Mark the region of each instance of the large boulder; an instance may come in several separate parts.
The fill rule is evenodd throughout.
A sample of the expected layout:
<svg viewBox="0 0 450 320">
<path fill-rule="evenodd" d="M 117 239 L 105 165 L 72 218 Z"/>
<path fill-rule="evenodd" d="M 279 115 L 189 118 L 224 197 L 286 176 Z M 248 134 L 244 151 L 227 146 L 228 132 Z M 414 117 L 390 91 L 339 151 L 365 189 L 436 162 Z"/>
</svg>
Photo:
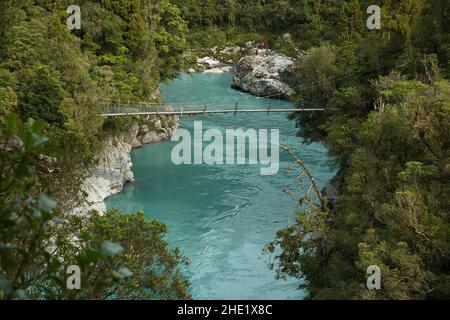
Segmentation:
<svg viewBox="0 0 450 320">
<path fill-rule="evenodd" d="M 294 92 L 290 85 L 284 81 L 294 76 L 290 74 L 294 64 L 294 60 L 284 55 L 278 54 L 271 50 L 265 49 L 254 49 L 252 52 L 253 54 L 243 57 L 236 66 L 236 73 L 232 81 L 233 88 L 259 96 L 267 96 L 276 98 L 289 99 Z"/>
<path fill-rule="evenodd" d="M 207 69 L 211 69 L 220 67 L 224 65 L 223 63 L 219 61 L 209 57 L 202 57 L 204 58 L 199 58 L 197 61 L 197 63 L 201 65 Z"/>
<path fill-rule="evenodd" d="M 202 67 L 204 71 L 204 73 L 220 73 L 230 72 L 234 71 L 232 65 L 220 61 L 209 57 L 205 57 L 203 58 L 199 58 L 197 61 L 198 65 Z"/>
</svg>

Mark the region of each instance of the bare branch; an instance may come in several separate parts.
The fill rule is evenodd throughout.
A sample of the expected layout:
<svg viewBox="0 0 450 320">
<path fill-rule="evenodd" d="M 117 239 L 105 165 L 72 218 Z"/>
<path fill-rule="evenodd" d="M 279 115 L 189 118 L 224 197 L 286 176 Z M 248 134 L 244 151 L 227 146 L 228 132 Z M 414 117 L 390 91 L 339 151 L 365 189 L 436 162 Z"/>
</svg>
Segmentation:
<svg viewBox="0 0 450 320">
<path fill-rule="evenodd" d="M 303 172 L 306 173 L 311 183 L 315 193 L 321 204 L 323 208 L 326 208 L 326 202 L 325 198 L 321 195 L 319 188 L 314 178 L 309 169 L 304 162 L 300 159 L 291 151 L 289 147 L 285 146 L 280 146 L 282 150 L 286 152 L 294 159 L 297 164 L 301 166 Z"/>
</svg>

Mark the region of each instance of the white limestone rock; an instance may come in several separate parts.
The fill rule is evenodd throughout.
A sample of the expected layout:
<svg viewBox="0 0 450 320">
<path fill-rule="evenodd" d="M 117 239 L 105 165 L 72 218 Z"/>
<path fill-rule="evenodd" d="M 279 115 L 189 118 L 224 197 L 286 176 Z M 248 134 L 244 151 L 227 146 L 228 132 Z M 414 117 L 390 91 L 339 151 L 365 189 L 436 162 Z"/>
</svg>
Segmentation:
<svg viewBox="0 0 450 320">
<path fill-rule="evenodd" d="M 151 130 L 149 128 L 148 125 L 142 125 L 140 128 L 142 132 L 147 133 Z"/>
<path fill-rule="evenodd" d="M 148 144 L 154 142 L 159 141 L 157 133 L 153 131 L 146 133 L 142 138 L 141 136 L 140 142 L 143 144 Z"/>
<path fill-rule="evenodd" d="M 220 68 L 211 68 L 213 69 L 208 69 L 204 71 L 204 73 L 219 74 L 224 73 L 224 71 Z"/>
<path fill-rule="evenodd" d="M 153 120 L 152 127 L 159 127 L 165 132 L 160 134 L 150 130 L 148 125 L 140 125 L 134 124 L 126 131 L 109 137 L 104 141 L 102 150 L 97 156 L 98 163 L 90 169 L 88 178 L 83 182 L 81 190 L 88 195 L 82 206 L 72 209 L 70 214 L 87 214 L 92 210 L 96 210 L 101 213 L 106 212 L 105 199 L 122 191 L 123 187 L 126 183 L 134 182 L 134 176 L 132 170 L 132 164 L 130 152 L 132 148 L 140 147 L 144 144 L 155 142 L 168 138 L 178 129 L 178 118 L 172 115 L 167 122 L 171 125 L 163 127 L 161 121 L 157 119 Z M 143 136 L 138 135 L 143 134 Z"/>
<path fill-rule="evenodd" d="M 204 58 L 199 58 L 197 61 L 197 63 L 203 66 L 207 69 L 211 69 L 219 67 L 223 65 L 223 63 L 219 61 L 209 57 L 202 57 Z"/>
<path fill-rule="evenodd" d="M 236 66 L 236 74 L 232 81 L 232 87 L 258 96 L 268 96 L 279 97 L 287 100 L 295 91 L 283 80 L 290 68 L 294 64 L 294 60 L 284 55 L 278 54 L 271 50 L 265 49 L 251 49 L 254 50 L 253 54 L 243 57 Z"/>
<path fill-rule="evenodd" d="M 233 66 L 228 63 L 224 63 L 218 60 L 209 57 L 205 57 L 203 58 L 198 58 L 197 63 L 203 68 L 203 72 L 206 73 L 218 74 L 228 72 L 232 72 L 233 70 Z"/>
<path fill-rule="evenodd" d="M 133 149 L 140 148 L 143 146 L 141 142 L 136 138 L 135 138 L 133 142 L 132 147 Z"/>
<path fill-rule="evenodd" d="M 132 163 L 130 153 L 139 128 L 135 123 L 130 130 L 118 135 L 109 137 L 105 140 L 103 149 L 97 157 L 98 164 L 91 168 L 89 177 L 83 182 L 82 189 L 87 195 L 86 204 L 73 210 L 72 214 L 88 213 L 91 210 L 96 210 L 103 214 L 107 209 L 103 200 L 121 191 L 125 183 L 134 182 L 134 176 L 132 170 Z"/>
</svg>

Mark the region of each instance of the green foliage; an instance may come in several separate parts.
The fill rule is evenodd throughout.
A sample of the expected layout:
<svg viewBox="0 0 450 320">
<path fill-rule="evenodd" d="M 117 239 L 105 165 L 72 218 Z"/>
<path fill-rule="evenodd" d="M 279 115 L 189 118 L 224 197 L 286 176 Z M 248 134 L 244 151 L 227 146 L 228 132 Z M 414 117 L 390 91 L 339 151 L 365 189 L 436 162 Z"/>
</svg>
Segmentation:
<svg viewBox="0 0 450 320">
<path fill-rule="evenodd" d="M 158 299 L 188 299 L 187 282 L 180 276 L 179 264 L 185 262 L 177 250 L 169 250 L 164 239 L 166 228 L 162 223 L 145 220 L 143 213 L 132 215 L 124 215 L 117 211 L 112 211 L 102 215 L 94 212 L 90 215 L 65 217 L 56 209 L 57 203 L 39 190 L 36 171 L 41 168 L 39 154 L 48 140 L 39 134 L 44 122 L 30 120 L 24 126 L 16 115 L 11 114 L 7 117 L 5 131 L 0 147 L 0 299 Z M 81 290 L 67 290 L 66 285 L 66 270 L 69 265 L 78 265 L 81 271 Z"/>
<path fill-rule="evenodd" d="M 92 214 L 89 218 L 71 217 L 67 222 L 62 233 L 62 239 L 67 236 L 67 232 L 72 233 L 88 248 L 98 248 L 104 256 L 115 258 L 106 261 L 100 260 L 95 261 L 93 267 L 90 261 L 82 261 L 80 255 L 73 255 L 76 250 L 71 249 L 64 258 L 77 263 L 82 268 L 83 282 L 89 286 L 80 292 L 77 298 L 85 298 L 89 297 L 123 299 L 184 299 L 189 298 L 187 291 L 187 283 L 180 274 L 179 265 L 185 261 L 179 254 L 178 250 L 168 250 L 167 242 L 164 238 L 167 231 L 165 225 L 159 222 L 147 220 L 142 212 L 134 215 L 124 215 L 117 211 L 110 211 L 104 215 Z M 117 278 L 127 277 L 127 281 L 118 286 L 115 283 Z M 97 284 L 102 284 L 103 290 L 97 288 Z M 119 270 L 113 274 L 110 270 Z M 107 243 L 103 239 L 108 239 Z M 123 269 L 124 265 L 128 269 Z"/>
<path fill-rule="evenodd" d="M 183 63 L 181 57 L 185 48 L 186 23 L 180 16 L 180 10 L 166 0 L 124 0 L 84 1 L 80 4 L 82 12 L 82 30 L 71 32 L 66 27 L 66 1 L 59 0 L 50 4 L 46 1 L 5 1 L 0 5 L 0 15 L 8 15 L 0 24 L 0 33 L 4 34 L 0 49 L 0 129 L 7 114 L 13 111 L 18 112 L 24 122 L 28 117 L 45 121 L 45 131 L 50 140 L 46 153 L 57 158 L 57 167 L 48 179 L 55 188 L 54 192 L 60 203 L 69 203 L 83 177 L 79 172 L 84 172 L 92 160 L 92 156 L 100 147 L 100 141 L 103 137 L 103 119 L 98 116 L 107 99 L 127 101 L 147 101 L 155 99 L 155 92 L 159 83 L 170 79 L 177 75 Z M 121 128 L 120 124 L 112 127 Z"/>
<path fill-rule="evenodd" d="M 35 69 L 31 70 L 31 74 L 24 76 L 25 81 L 22 85 L 21 91 L 24 95 L 20 97 L 18 107 L 18 112 L 23 120 L 30 118 L 41 119 L 50 124 L 55 126 L 62 127 L 65 119 L 61 112 L 60 107 L 63 97 L 63 91 L 61 82 L 59 81 L 57 73 L 51 70 L 47 67 L 42 66 Z"/>
<path fill-rule="evenodd" d="M 354 298 L 371 299 L 448 299 L 448 268 L 450 260 L 450 225 L 448 219 L 449 166 L 450 118 L 450 86 L 447 80 L 428 85 L 415 81 L 406 81 L 394 76 L 381 78 L 376 84 L 380 99 L 376 110 L 370 113 L 367 118 L 348 130 L 350 112 L 335 118 L 339 123 L 326 125 L 327 139 L 332 151 L 346 159 L 340 175 L 340 196 L 334 212 L 323 212 L 314 202 L 309 204 L 307 211 L 300 212 L 296 224 L 279 232 L 277 244 L 282 248 L 280 273 L 293 275 L 305 280 L 310 297 L 316 299 Z M 369 291 L 365 288 L 366 268 L 371 265 L 378 265 L 382 271 L 382 290 Z"/>
<path fill-rule="evenodd" d="M 40 273 L 49 276 L 48 270 L 39 270 L 37 266 L 52 263 L 54 258 L 45 250 L 49 243 L 49 226 L 54 217 L 52 211 L 55 207 L 55 203 L 44 193 L 40 194 L 32 188 L 36 182 L 35 170 L 32 165 L 35 161 L 36 152 L 42 149 L 42 145 L 48 140 L 38 134 L 44 123 L 30 120 L 27 124 L 23 126 L 16 115 L 10 114 L 6 120 L 6 129 L 0 147 L 0 269 L 0 298 L 23 298 L 27 295 L 26 290 L 29 285 L 35 281 L 36 274 Z"/>
<path fill-rule="evenodd" d="M 166 228 L 161 224 L 144 220 L 143 215 L 127 216 L 115 211 L 101 217 L 97 214 L 86 214 L 86 219 L 65 219 L 65 215 L 82 200 L 80 186 L 101 147 L 101 139 L 110 132 L 102 128 L 124 129 L 122 123 L 104 124 L 98 115 L 107 98 L 136 101 L 153 100 L 158 84 L 177 75 L 182 65 L 181 57 L 185 48 L 186 23 L 180 16 L 179 9 L 166 0 L 107 0 L 81 1 L 82 30 L 70 32 L 66 26 L 68 1 L 7 1 L 0 2 L 0 168 L 1 172 L 0 203 L 0 294 L 2 298 L 47 298 L 54 299 L 77 298 L 91 299 L 102 298 L 131 298 L 166 299 L 187 298 L 187 284 L 181 277 L 177 268 L 183 260 L 177 251 L 169 250 L 163 236 Z M 65 287 L 65 263 L 69 261 L 83 265 L 84 291 L 68 291 Z M 32 118 L 39 120 L 23 126 L 11 113 L 16 111 L 23 121 Z M 51 193 L 57 204 L 50 200 L 43 192 Z M 48 141 L 38 133 L 38 128 L 48 137 Z M 145 247 L 136 245 L 137 241 L 149 245 Z M 75 235 L 81 239 L 77 242 L 72 240 Z M 113 252 L 120 246 L 123 251 Z M 98 266 L 99 270 L 92 269 L 92 265 Z"/>
<path fill-rule="evenodd" d="M 335 80 L 338 70 L 336 66 L 336 59 L 334 51 L 334 48 L 327 45 L 316 48 L 311 48 L 306 56 L 299 58 L 297 70 L 299 76 L 300 90 L 300 103 L 310 102 L 315 103 L 322 103 L 328 101 L 335 89 Z"/>
<path fill-rule="evenodd" d="M 159 57 L 161 71 L 160 76 L 162 81 L 175 77 L 179 71 L 179 60 L 186 48 L 186 43 L 184 37 L 187 30 L 187 25 L 180 15 L 181 13 L 179 8 L 166 0 L 163 0 L 158 14 L 153 17 L 159 24 L 157 31 L 153 38 L 155 42 L 157 50 L 162 53 Z"/>
<path fill-rule="evenodd" d="M 295 96 L 296 102 L 301 106 L 318 104 L 328 109 L 326 113 L 300 113 L 291 117 L 297 120 L 300 136 L 307 142 L 318 141 L 324 143 L 340 168 L 337 204 L 332 210 L 325 210 L 313 200 L 299 214 L 295 224 L 279 232 L 275 245 L 281 245 L 279 276 L 289 274 L 300 278 L 311 299 L 449 299 L 450 231 L 448 212 L 450 122 L 448 68 L 448 16 L 444 14 L 448 7 L 448 1 L 382 1 L 382 30 L 368 32 L 362 21 L 369 1 L 334 1 L 320 7 L 317 1 L 314 10 L 304 1 L 304 12 L 309 23 L 295 39 L 303 45 L 313 45 L 306 56 L 299 59 L 297 65 L 297 76 L 300 87 Z M 382 290 L 370 291 L 366 289 L 366 267 L 377 264 L 382 270 Z"/>
<path fill-rule="evenodd" d="M 204 48 L 257 41 L 291 56 L 299 56 L 298 48 L 308 51 L 296 64 L 299 88 L 294 99 L 300 106 L 327 107 L 327 112 L 293 114 L 305 142 L 322 141 L 340 166 L 338 203 L 331 212 L 317 205 L 317 200 L 308 196 L 301 199 L 306 206 L 292 226 L 279 231 L 277 243 L 281 246 L 279 277 L 287 274 L 300 277 L 311 298 L 420 299 L 448 298 L 450 290 L 449 225 L 449 108 L 450 45 L 448 0 L 382 0 L 382 30 L 370 31 L 365 27 L 366 9 L 372 2 L 364 0 L 309 1 L 261 0 L 106 0 L 82 1 L 83 30 L 70 33 L 65 26 L 67 1 L 0 1 L 0 120 L 1 172 L 0 291 L 3 297 L 68 298 L 186 298 L 186 284 L 176 268 L 182 260 L 177 251 L 169 251 L 163 237 L 166 231 L 162 224 L 145 220 L 142 214 L 127 216 L 111 211 L 103 217 L 97 214 L 60 221 L 54 218 L 78 192 L 85 168 L 90 165 L 101 138 L 111 130 L 122 130 L 129 125 L 129 120 L 103 120 L 96 116 L 106 98 L 125 101 L 151 100 L 158 84 L 176 76 L 183 66 L 183 55 L 187 46 Z M 83 292 L 68 292 L 64 289 L 62 261 L 75 261 L 83 267 L 83 282 L 90 285 Z M 366 267 L 372 263 L 382 268 L 383 291 L 369 291 L 364 288 Z M 55 170 L 50 174 L 39 174 L 35 169 L 37 151 L 56 157 Z M 24 126 L 7 115 L 16 110 L 24 120 L 32 116 L 46 123 L 31 122 Z M 34 150 L 46 141 L 37 133 L 40 126 L 49 138 L 43 150 Z M 43 191 L 51 191 L 58 203 L 58 211 Z M 54 246 L 55 236 L 58 240 L 54 257 L 43 249 Z M 80 243 L 68 241 L 74 235 Z M 99 272 L 95 273 L 89 265 L 95 265 Z"/>
<path fill-rule="evenodd" d="M 17 105 L 17 96 L 15 92 L 11 87 L 7 86 L 8 87 L 0 87 L 0 130 L 5 124 L 5 119 L 6 115 L 14 111 Z"/>
</svg>

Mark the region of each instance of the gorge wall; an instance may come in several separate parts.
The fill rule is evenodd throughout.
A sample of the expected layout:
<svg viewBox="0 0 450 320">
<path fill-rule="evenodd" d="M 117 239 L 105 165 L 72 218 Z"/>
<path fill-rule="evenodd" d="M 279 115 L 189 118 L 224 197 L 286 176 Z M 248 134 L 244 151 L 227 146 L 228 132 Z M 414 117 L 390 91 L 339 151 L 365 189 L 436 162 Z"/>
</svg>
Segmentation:
<svg viewBox="0 0 450 320">
<path fill-rule="evenodd" d="M 138 123 L 134 123 L 126 130 L 110 134 L 103 142 L 103 150 L 96 156 L 97 164 L 90 169 L 88 177 L 83 183 L 81 189 L 85 199 L 84 204 L 72 210 L 72 214 L 82 214 L 94 210 L 101 212 L 106 212 L 105 199 L 122 191 L 124 184 L 133 183 L 134 179 L 130 152 L 134 148 L 139 148 L 146 144 L 160 141 L 171 137 L 178 127 L 178 117 L 161 117 L 161 119 L 151 117 L 144 119 Z M 222 50 L 211 49 L 211 56 L 205 56 L 197 60 L 199 70 L 191 70 L 191 72 L 199 71 L 209 73 L 235 72 L 231 87 L 258 96 L 270 96 L 274 98 L 289 99 L 294 92 L 292 88 L 294 68 L 294 59 L 288 57 L 268 49 L 259 49 L 254 47 L 254 43 L 249 43 L 244 47 L 227 47 Z"/>
<path fill-rule="evenodd" d="M 146 144 L 156 142 L 170 138 L 178 127 L 178 118 L 175 116 L 167 116 L 160 119 L 150 117 L 138 123 L 135 122 L 124 131 L 113 133 L 103 140 L 103 148 L 96 158 L 97 164 L 90 169 L 88 178 L 82 184 L 81 189 L 85 199 L 84 204 L 72 210 L 72 214 L 85 214 L 93 210 L 103 213 L 106 212 L 106 206 L 104 200 L 109 197 L 121 192 L 125 184 L 134 182 L 134 176 L 132 171 L 131 150 L 134 148 L 139 148 Z"/>
</svg>

